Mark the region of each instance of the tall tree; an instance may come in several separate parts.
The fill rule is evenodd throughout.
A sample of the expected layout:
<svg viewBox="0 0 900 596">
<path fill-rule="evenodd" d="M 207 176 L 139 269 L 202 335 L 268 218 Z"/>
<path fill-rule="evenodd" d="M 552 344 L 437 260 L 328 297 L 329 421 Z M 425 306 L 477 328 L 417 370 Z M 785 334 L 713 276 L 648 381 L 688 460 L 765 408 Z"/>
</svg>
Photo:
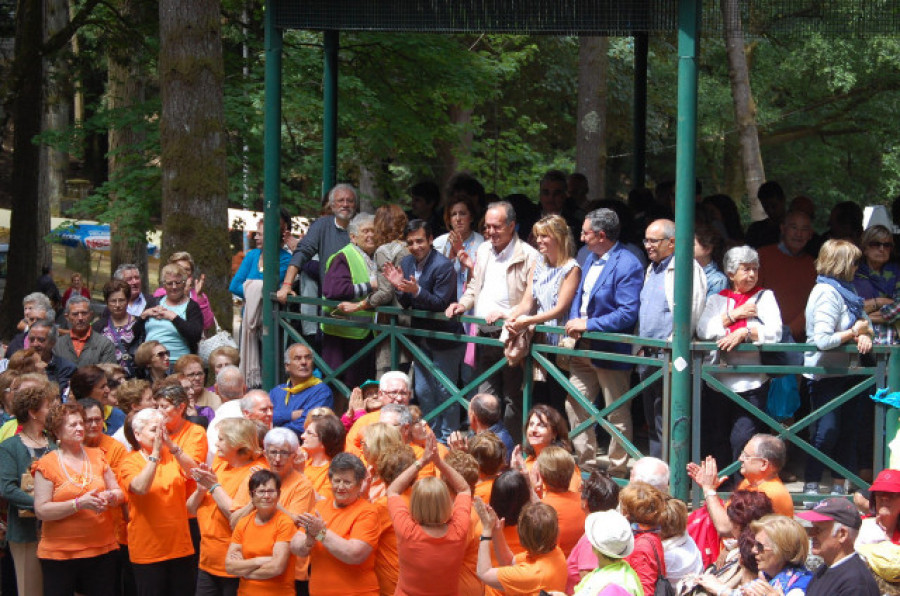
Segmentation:
<svg viewBox="0 0 900 596">
<path fill-rule="evenodd" d="M 760 148 L 756 117 L 756 106 L 752 96 L 748 70 L 739 0 L 721 0 L 721 8 L 724 24 L 729 76 L 731 85 L 735 116 L 735 121 L 738 131 L 742 168 L 747 196 L 751 210 L 751 217 L 755 220 L 760 220 L 766 217 L 757 197 L 758 188 L 765 180 L 765 173 Z"/>
<path fill-rule="evenodd" d="M 162 106 L 160 129 L 162 175 L 163 258 L 178 250 L 186 250 L 193 256 L 199 272 L 206 275 L 205 289 L 222 325 L 231 329 L 231 297 L 227 290 L 230 274 L 230 260 L 227 256 L 227 207 L 228 185 L 226 162 L 223 97 L 224 72 L 220 23 L 220 0 L 159 0 L 160 52 L 159 65 Z"/>
<path fill-rule="evenodd" d="M 576 139 L 576 170 L 587 177 L 588 183 L 594 197 L 604 197 L 606 193 L 605 171 L 607 155 L 606 131 L 607 115 L 607 105 L 608 37 L 582 36 L 579 40 L 578 67 L 578 105 Z"/>
</svg>

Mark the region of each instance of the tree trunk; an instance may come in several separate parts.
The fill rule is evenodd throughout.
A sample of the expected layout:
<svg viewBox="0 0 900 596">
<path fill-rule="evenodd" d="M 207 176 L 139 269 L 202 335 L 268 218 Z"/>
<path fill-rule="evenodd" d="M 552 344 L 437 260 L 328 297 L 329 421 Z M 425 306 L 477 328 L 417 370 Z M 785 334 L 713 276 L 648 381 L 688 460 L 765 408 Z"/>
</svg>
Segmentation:
<svg viewBox="0 0 900 596">
<path fill-rule="evenodd" d="M 452 105 L 447 109 L 450 120 L 461 132 L 460 136 L 453 141 L 446 141 L 442 140 L 435 143 L 435 147 L 437 158 L 437 165 L 435 173 L 435 180 L 442 192 L 451 178 L 458 173 L 458 155 L 466 155 L 470 153 L 473 140 L 473 133 L 470 125 L 473 112 L 471 107 L 462 107 L 458 105 Z"/>
<path fill-rule="evenodd" d="M 742 29 L 739 0 L 721 0 L 721 8 L 725 30 L 726 49 L 735 114 L 735 120 L 738 131 L 743 175 L 747 196 L 751 211 L 751 216 L 754 221 L 764 219 L 766 216 L 757 197 L 758 188 L 765 180 L 765 173 L 760 150 L 756 119 L 756 107 L 752 97 Z"/>
<path fill-rule="evenodd" d="M 108 53 L 108 81 L 107 94 L 109 108 L 114 111 L 132 108 L 145 102 L 147 75 L 139 58 L 141 49 L 139 40 L 132 38 L 132 47 L 118 47 Z M 149 287 L 146 241 L 143 235 L 144 230 L 130 226 L 131 219 L 123 215 L 111 223 L 111 251 L 110 274 L 114 273 L 119 265 L 128 263 L 137 265 L 141 272 L 144 289 Z M 138 151 L 128 151 L 129 147 L 139 148 L 144 145 L 145 135 L 137 128 L 116 128 L 112 125 L 108 131 L 109 151 L 108 160 L 109 176 L 112 181 L 127 170 L 129 166 L 137 165 L 144 161 L 144 156 Z M 145 0 L 123 0 L 119 5 L 120 14 L 126 19 L 136 23 L 147 22 L 152 16 L 147 14 L 149 5 Z M 112 195 L 110 202 L 111 211 L 115 209 L 115 204 L 119 199 Z"/>
<path fill-rule="evenodd" d="M 224 124 L 223 87 L 224 70 L 220 26 L 220 0 L 159 0 L 160 33 L 160 54 L 159 65 L 162 111 L 160 121 L 162 178 L 163 261 L 174 251 L 185 250 L 191 254 L 196 264 L 195 276 L 206 274 L 204 291 L 208 294 L 221 326 L 231 329 L 232 319 L 232 300 L 228 290 L 230 274 L 230 256 L 228 252 L 227 205 L 228 187 Z"/>
<path fill-rule="evenodd" d="M 581 36 L 579 40 L 578 79 L 578 99 L 576 145 L 576 170 L 586 176 L 593 198 L 603 198 L 606 193 L 605 169 L 607 160 L 606 140 L 607 122 L 607 102 L 608 38 Z"/>
<path fill-rule="evenodd" d="M 38 227 L 40 206 L 38 200 L 40 148 L 31 141 L 40 131 L 42 110 L 41 103 L 43 70 L 41 52 L 43 29 L 42 0 L 20 0 L 17 7 L 16 20 L 15 56 L 12 73 L 16 82 L 12 113 L 14 128 L 10 246 L 8 262 L 8 279 L 16 282 L 7 284 L 0 308 L 0 337 L 11 338 L 22 315 L 22 298 L 33 289 L 40 271 L 39 257 L 44 240 Z"/>
<path fill-rule="evenodd" d="M 72 91 L 68 84 L 68 66 L 65 57 L 45 57 L 44 66 L 46 73 L 43 100 L 43 121 L 42 130 L 61 131 L 68 127 L 71 113 L 70 102 Z M 41 145 L 41 176 L 39 184 L 39 203 L 48 207 L 39 209 L 41 219 L 39 223 L 40 229 L 50 230 L 50 215 L 59 216 L 60 203 L 68 173 L 68 154 L 47 145 Z M 68 0 L 45 0 L 44 39 L 49 39 L 67 25 L 69 18 Z M 40 261 L 42 265 L 50 265 L 52 258 L 51 246 L 44 242 Z"/>
</svg>

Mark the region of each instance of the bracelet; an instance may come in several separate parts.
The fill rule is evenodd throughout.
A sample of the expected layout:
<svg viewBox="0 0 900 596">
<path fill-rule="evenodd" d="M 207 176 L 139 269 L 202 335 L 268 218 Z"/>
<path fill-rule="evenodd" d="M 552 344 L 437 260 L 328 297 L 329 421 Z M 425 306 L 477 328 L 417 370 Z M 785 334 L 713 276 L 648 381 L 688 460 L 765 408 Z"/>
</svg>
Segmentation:
<svg viewBox="0 0 900 596">
<path fill-rule="evenodd" d="M 76 496 L 73 500 L 73 511 L 77 512 L 79 510 L 78 507 L 78 497 Z"/>
<path fill-rule="evenodd" d="M 217 482 L 216 481 L 208 490 L 208 492 L 211 496 L 214 491 L 217 488 L 221 487 L 221 484 Z"/>
<path fill-rule="evenodd" d="M 708 490 L 704 491 L 704 497 L 706 498 L 713 497 L 717 496 L 717 492 L 714 490 Z"/>
<path fill-rule="evenodd" d="M 152 455 L 151 455 L 147 457 L 148 461 L 154 463 L 158 463 L 159 461 L 159 457 Z"/>
<path fill-rule="evenodd" d="M 486 541 L 490 541 L 492 540 L 492 536 L 486 536 L 482 535 L 481 537 L 480 535 L 480 542 Z"/>
</svg>

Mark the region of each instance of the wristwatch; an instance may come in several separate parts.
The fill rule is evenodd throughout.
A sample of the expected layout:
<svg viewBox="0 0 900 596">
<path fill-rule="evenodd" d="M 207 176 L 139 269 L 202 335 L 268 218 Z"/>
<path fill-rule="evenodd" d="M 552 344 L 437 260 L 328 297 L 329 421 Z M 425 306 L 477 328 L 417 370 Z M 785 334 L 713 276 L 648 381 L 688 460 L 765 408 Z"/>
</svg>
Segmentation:
<svg viewBox="0 0 900 596">
<path fill-rule="evenodd" d="M 315 535 L 315 540 L 321 542 L 325 539 L 327 532 L 327 528 L 323 528 L 322 530 Z"/>
</svg>

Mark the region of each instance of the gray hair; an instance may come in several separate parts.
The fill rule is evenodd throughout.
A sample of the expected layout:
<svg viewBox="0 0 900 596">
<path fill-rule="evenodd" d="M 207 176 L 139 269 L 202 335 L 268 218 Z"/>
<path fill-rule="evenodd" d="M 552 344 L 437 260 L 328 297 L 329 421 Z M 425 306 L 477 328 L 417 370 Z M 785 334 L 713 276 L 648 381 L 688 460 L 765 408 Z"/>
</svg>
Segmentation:
<svg viewBox="0 0 900 596">
<path fill-rule="evenodd" d="M 631 474 L 630 481 L 640 481 L 649 484 L 658 490 L 666 494 L 669 494 L 670 474 L 668 464 L 662 460 L 649 456 L 638 459 L 634 464 Z"/>
<path fill-rule="evenodd" d="M 350 236 L 355 236 L 358 232 L 360 228 L 366 225 L 374 223 L 374 215 L 369 213 L 359 213 L 349 222 L 347 230 Z"/>
<path fill-rule="evenodd" d="M 412 424 L 412 416 L 408 406 L 392 403 L 387 403 L 379 411 L 379 421 L 385 413 L 389 414 L 394 413 L 398 414 L 401 426 L 408 426 Z"/>
<path fill-rule="evenodd" d="M 90 300 L 79 294 L 75 294 L 68 299 L 65 310 L 66 314 L 70 314 L 71 306 L 84 303 L 90 305 Z"/>
<path fill-rule="evenodd" d="M 745 245 L 732 248 L 726 252 L 723 262 L 724 270 L 726 274 L 735 274 L 740 266 L 745 263 L 754 264 L 759 267 L 759 256 L 756 250 Z"/>
<path fill-rule="evenodd" d="M 401 371 L 388 371 L 382 375 L 379 381 L 379 390 L 384 389 L 387 382 L 393 379 L 398 379 L 404 382 L 408 390 L 412 391 L 412 387 L 410 377 L 405 373 Z"/>
<path fill-rule="evenodd" d="M 265 448 L 273 447 L 287 444 L 292 451 L 296 451 L 299 447 L 299 442 L 296 433 L 286 428 L 281 427 L 277 427 L 268 431 L 265 436 L 263 443 Z"/>
<path fill-rule="evenodd" d="M 344 452 L 340 452 L 334 456 L 329 467 L 328 474 L 329 479 L 332 479 L 335 472 L 351 471 L 353 472 L 356 483 L 360 483 L 365 479 L 367 472 L 365 465 L 358 457 L 350 453 Z"/>
<path fill-rule="evenodd" d="M 132 419 L 131 424 L 132 429 L 135 435 L 139 434 L 147 425 L 153 423 L 153 422 L 162 423 L 165 417 L 160 410 L 153 408 L 145 408 L 137 412 Z"/>
<path fill-rule="evenodd" d="M 285 350 L 283 354 L 283 360 L 287 362 L 290 358 L 290 354 L 291 350 L 298 346 L 303 347 L 309 349 L 304 343 L 297 342 L 288 346 Z"/>
<path fill-rule="evenodd" d="M 503 209 L 506 217 L 505 223 L 507 224 L 516 222 L 516 214 L 513 205 L 507 201 L 496 201 L 488 204 L 486 211 L 493 209 Z"/>
<path fill-rule="evenodd" d="M 352 185 L 348 183 L 339 183 L 334 186 L 329 192 L 327 196 L 328 201 L 329 205 L 333 205 L 334 200 L 334 196 L 338 190 L 348 190 L 352 192 L 354 196 L 354 200 L 358 202 L 358 193 Z"/>
<path fill-rule="evenodd" d="M 219 395 L 225 397 L 229 400 L 240 398 L 243 394 L 245 386 L 245 381 L 243 375 L 237 366 L 229 365 L 222 368 L 216 376 L 216 384 Z"/>
<path fill-rule="evenodd" d="M 58 327 L 55 323 L 51 311 L 46 318 L 35 320 L 32 324 L 30 328 L 31 329 L 38 327 L 49 329 L 48 340 L 51 344 L 55 344 L 58 338 Z"/>
<path fill-rule="evenodd" d="M 255 389 L 248 392 L 240 401 L 240 408 L 242 412 L 248 412 L 252 411 L 255 399 L 264 397 L 268 400 L 270 400 L 268 393 L 261 390 Z"/>
<path fill-rule="evenodd" d="M 618 241 L 621 229 L 621 224 L 618 216 L 615 211 L 605 208 L 600 208 L 592 211 L 587 214 L 586 218 L 589 222 L 591 229 L 596 232 L 604 232 L 608 239 L 614 242 Z"/>
<path fill-rule="evenodd" d="M 41 292 L 34 292 L 24 297 L 22 302 L 23 308 L 29 305 L 35 305 L 39 307 L 43 307 L 44 310 L 49 311 L 53 308 L 48 297 Z"/>
<path fill-rule="evenodd" d="M 122 264 L 117 267 L 113 275 L 114 279 L 123 280 L 125 272 L 130 270 L 134 270 L 141 271 L 136 264 L 126 263 L 127 264 Z"/>
</svg>

